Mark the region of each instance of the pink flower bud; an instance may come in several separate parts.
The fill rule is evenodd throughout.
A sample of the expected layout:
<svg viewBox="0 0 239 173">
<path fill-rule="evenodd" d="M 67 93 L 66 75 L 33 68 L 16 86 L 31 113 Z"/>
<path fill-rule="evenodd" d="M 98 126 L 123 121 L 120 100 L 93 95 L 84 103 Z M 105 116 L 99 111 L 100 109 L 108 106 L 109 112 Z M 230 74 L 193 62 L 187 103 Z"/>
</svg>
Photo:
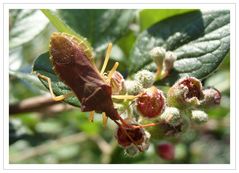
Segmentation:
<svg viewBox="0 0 239 173">
<path fill-rule="evenodd" d="M 220 91 L 217 90 L 217 89 L 210 87 L 212 88 L 207 88 L 203 90 L 204 98 L 204 99 L 201 104 L 203 105 L 201 106 L 207 107 L 212 106 L 219 105 L 221 100 L 221 95 Z"/>
<path fill-rule="evenodd" d="M 122 90 L 124 86 L 124 79 L 122 75 L 117 71 L 115 71 L 112 76 L 110 83 L 112 90 L 112 94 L 119 94 Z"/>
<path fill-rule="evenodd" d="M 202 90 L 202 85 L 200 81 L 194 77 L 184 77 L 179 80 L 169 89 L 168 94 L 167 102 L 170 107 L 175 107 L 185 109 L 185 108 L 189 108 L 197 106 L 199 106 L 204 97 Z"/>
</svg>

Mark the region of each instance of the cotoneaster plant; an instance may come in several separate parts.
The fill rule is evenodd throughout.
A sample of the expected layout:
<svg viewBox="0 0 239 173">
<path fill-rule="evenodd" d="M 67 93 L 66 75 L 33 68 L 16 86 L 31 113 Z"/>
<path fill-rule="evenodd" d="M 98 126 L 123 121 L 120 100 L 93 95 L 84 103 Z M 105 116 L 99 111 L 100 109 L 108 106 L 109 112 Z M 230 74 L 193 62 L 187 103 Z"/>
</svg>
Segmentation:
<svg viewBox="0 0 239 173">
<path fill-rule="evenodd" d="M 205 111 L 209 107 L 220 105 L 221 96 L 220 91 L 214 88 L 205 88 L 202 84 L 201 80 L 205 78 L 217 68 L 229 50 L 229 34 L 228 19 L 229 15 L 228 11 L 215 11 L 207 12 L 195 11 L 166 19 L 152 26 L 138 36 L 130 56 L 129 73 L 128 77 L 124 77 L 116 68 L 120 65 L 117 61 L 109 72 L 105 71 L 107 65 L 110 58 L 112 45 L 109 41 L 103 65 L 99 71 L 94 61 L 95 52 L 92 48 L 89 41 L 78 33 L 73 30 L 54 14 L 48 10 L 42 10 L 52 23 L 59 30 L 51 35 L 50 39 L 49 52 L 38 57 L 34 63 L 33 70 L 45 86 L 49 89 L 52 96 L 55 101 L 64 101 L 75 106 L 80 107 L 82 112 L 89 112 L 90 121 L 93 121 L 95 112 L 102 113 L 104 126 L 108 117 L 116 124 L 115 131 L 115 139 L 121 147 L 125 148 L 125 153 L 129 156 L 134 156 L 141 152 L 146 151 L 149 147 L 151 140 L 158 141 L 162 140 L 166 137 L 185 132 L 189 128 L 191 123 L 205 123 L 209 118 Z M 156 148 L 156 153 L 165 160 L 172 160 L 174 157 L 174 148 L 173 144 L 167 143 L 160 143 Z M 227 25 L 219 26 L 212 22 L 211 28 L 203 28 L 194 20 L 201 19 L 206 23 L 212 20 L 218 20 L 223 19 Z M 167 90 L 162 91 L 160 85 L 168 86 Z M 216 46 L 215 39 L 222 43 Z M 222 27 L 218 30 L 213 31 L 213 28 Z M 205 65 L 211 62 L 211 67 Z M 200 12 L 201 16 L 197 16 Z"/>
</svg>

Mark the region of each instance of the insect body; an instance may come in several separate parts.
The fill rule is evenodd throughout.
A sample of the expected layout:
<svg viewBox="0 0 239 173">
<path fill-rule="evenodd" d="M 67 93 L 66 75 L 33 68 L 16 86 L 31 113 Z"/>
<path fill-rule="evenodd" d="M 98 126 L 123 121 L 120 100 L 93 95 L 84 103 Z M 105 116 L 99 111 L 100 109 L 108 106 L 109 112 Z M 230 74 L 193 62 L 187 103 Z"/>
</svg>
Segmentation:
<svg viewBox="0 0 239 173">
<path fill-rule="evenodd" d="M 81 110 L 84 112 L 92 111 L 101 112 L 105 112 L 107 117 L 109 117 L 114 120 L 117 120 L 119 116 L 116 109 L 115 110 L 113 106 L 113 102 L 111 97 L 112 93 L 111 87 L 100 73 L 96 67 L 92 60 L 92 54 L 87 45 L 85 45 L 84 41 L 81 41 L 74 37 L 64 33 L 53 33 L 51 37 L 50 46 L 50 58 L 52 62 L 54 71 L 67 86 L 69 86 L 81 103 Z"/>
<path fill-rule="evenodd" d="M 53 69 L 58 76 L 73 92 L 68 94 L 57 96 L 54 95 L 51 85 L 51 79 L 38 73 L 38 77 L 48 81 L 48 86 L 53 99 L 56 101 L 60 101 L 73 94 L 78 98 L 81 103 L 81 110 L 84 112 L 91 112 L 89 116 L 93 119 L 94 111 L 103 113 L 103 121 L 106 123 L 107 116 L 108 117 L 113 120 L 119 127 L 123 133 L 123 139 L 127 139 L 137 147 L 139 151 L 142 151 L 141 147 L 139 147 L 135 139 L 135 134 L 130 134 L 129 132 L 134 131 L 138 128 L 150 127 L 155 125 L 157 125 L 153 123 L 145 125 L 137 125 L 131 124 L 121 118 L 117 111 L 114 107 L 112 97 L 118 99 L 134 99 L 139 96 L 121 95 L 112 95 L 111 79 L 116 70 L 118 66 L 118 62 L 117 61 L 106 77 L 104 73 L 109 57 L 112 46 L 112 44 L 109 44 L 106 54 L 106 57 L 100 73 L 93 62 L 93 57 L 92 52 L 87 44 L 84 39 L 77 38 L 68 34 L 56 32 L 52 34 L 50 42 L 50 57 L 53 67 Z M 118 120 L 121 122 L 120 124 Z"/>
</svg>

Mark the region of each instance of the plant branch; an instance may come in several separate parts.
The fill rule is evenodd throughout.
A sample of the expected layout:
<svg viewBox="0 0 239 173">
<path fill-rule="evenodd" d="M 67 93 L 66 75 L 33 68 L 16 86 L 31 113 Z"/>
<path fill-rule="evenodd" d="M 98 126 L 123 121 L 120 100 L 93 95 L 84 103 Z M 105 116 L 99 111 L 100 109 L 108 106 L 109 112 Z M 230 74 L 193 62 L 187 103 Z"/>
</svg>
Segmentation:
<svg viewBox="0 0 239 173">
<path fill-rule="evenodd" d="M 51 111 L 55 112 L 58 110 L 62 111 L 64 109 L 71 107 L 60 102 L 53 101 L 50 95 L 42 95 L 44 96 L 31 97 L 33 98 L 26 99 L 22 101 L 15 103 L 9 105 L 9 114 L 12 115 L 29 112 L 42 112 L 47 110 L 48 111 L 53 112 Z"/>
<path fill-rule="evenodd" d="M 84 141 L 88 139 L 88 138 L 83 132 L 75 134 L 69 136 L 63 137 L 53 141 L 45 143 L 36 147 L 28 149 L 25 150 L 20 153 L 18 153 L 10 158 L 10 161 L 13 163 L 18 163 L 25 160 L 41 155 L 42 155 L 52 150 L 54 150 L 62 146 L 63 145 L 67 145 L 75 143 L 79 143 Z"/>
</svg>

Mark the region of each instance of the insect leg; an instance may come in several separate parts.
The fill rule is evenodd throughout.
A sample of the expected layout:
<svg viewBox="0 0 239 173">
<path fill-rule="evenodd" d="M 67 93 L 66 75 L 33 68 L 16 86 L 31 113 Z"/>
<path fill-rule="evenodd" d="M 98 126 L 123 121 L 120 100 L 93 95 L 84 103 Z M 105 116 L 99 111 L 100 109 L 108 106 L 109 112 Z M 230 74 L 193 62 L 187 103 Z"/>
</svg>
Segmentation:
<svg viewBox="0 0 239 173">
<path fill-rule="evenodd" d="M 112 98 L 117 99 L 124 99 L 129 100 L 134 99 L 138 97 L 138 95 L 134 96 L 135 95 L 112 95 Z"/>
<path fill-rule="evenodd" d="M 113 75 L 113 74 L 116 70 L 119 65 L 118 61 L 117 63 L 116 61 L 114 65 L 112 68 L 109 73 L 107 77 L 107 80 L 110 81 Z"/>
<path fill-rule="evenodd" d="M 103 126 L 106 127 L 107 123 L 108 117 L 107 117 L 105 112 L 102 113 Z"/>
<path fill-rule="evenodd" d="M 91 123 L 92 122 L 94 121 L 94 115 L 95 111 L 91 111 L 89 115 L 89 119 Z"/>
<path fill-rule="evenodd" d="M 108 46 L 106 53 L 105 59 L 100 73 L 103 74 L 105 70 L 109 60 L 110 55 L 112 48 L 112 43 L 109 43 Z"/>
<path fill-rule="evenodd" d="M 150 124 L 140 125 L 134 125 L 131 127 L 136 128 L 144 128 L 156 126 L 160 123 L 148 123 Z"/>
<path fill-rule="evenodd" d="M 65 98 L 73 95 L 73 93 L 71 92 L 63 95 L 55 96 L 55 94 L 53 92 L 51 81 L 52 80 L 48 77 L 40 74 L 37 74 L 38 77 L 43 79 L 47 81 L 48 82 L 48 86 L 53 100 L 56 101 L 61 101 L 65 99 Z"/>
</svg>

